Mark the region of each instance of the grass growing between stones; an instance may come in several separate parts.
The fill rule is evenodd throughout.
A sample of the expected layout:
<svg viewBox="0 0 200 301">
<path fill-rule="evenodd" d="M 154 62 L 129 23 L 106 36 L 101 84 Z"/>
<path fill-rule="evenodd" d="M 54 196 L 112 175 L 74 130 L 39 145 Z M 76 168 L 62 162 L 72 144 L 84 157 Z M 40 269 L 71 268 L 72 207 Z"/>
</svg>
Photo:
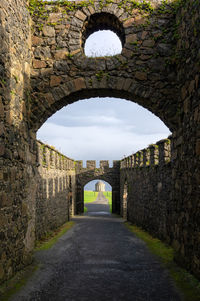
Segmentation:
<svg viewBox="0 0 200 301">
<path fill-rule="evenodd" d="M 85 189 L 84 194 L 84 203 L 88 203 L 93 202 L 96 200 L 98 193 L 99 192 L 90 191 L 86 191 Z"/>
<path fill-rule="evenodd" d="M 52 247 L 62 235 L 66 233 L 75 223 L 72 221 L 66 223 L 65 224 L 58 228 L 54 231 L 52 231 L 46 234 L 46 236 L 36 243 L 35 251 L 46 250 Z"/>
<path fill-rule="evenodd" d="M 153 237 L 149 234 L 138 227 L 127 222 L 125 224 L 127 228 L 133 232 L 137 237 L 141 239 L 145 242 L 152 253 L 159 257 L 164 267 L 168 270 L 170 275 L 173 279 L 177 287 L 184 296 L 184 301 L 200 301 L 200 283 L 194 276 L 189 273 L 184 269 L 178 266 L 174 261 L 175 251 L 170 247 L 165 244 L 158 239 Z"/>
<path fill-rule="evenodd" d="M 104 194 L 104 195 L 108 201 L 110 209 L 110 212 L 112 212 L 112 192 L 110 191 L 106 191 L 102 193 Z"/>
</svg>

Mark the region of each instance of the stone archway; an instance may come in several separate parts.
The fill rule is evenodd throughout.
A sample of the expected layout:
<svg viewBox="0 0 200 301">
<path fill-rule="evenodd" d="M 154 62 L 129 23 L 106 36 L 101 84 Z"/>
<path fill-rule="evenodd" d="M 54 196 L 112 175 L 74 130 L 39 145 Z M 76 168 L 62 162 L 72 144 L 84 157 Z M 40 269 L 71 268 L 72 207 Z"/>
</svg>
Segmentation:
<svg viewBox="0 0 200 301">
<path fill-rule="evenodd" d="M 89 182 L 96 179 L 103 180 L 110 184 L 112 188 L 112 212 L 115 213 L 120 214 L 120 161 L 113 161 L 113 167 L 109 167 L 109 161 L 100 161 L 100 167 L 96 168 L 96 161 L 87 161 L 87 165 L 86 168 L 83 168 L 82 161 L 78 161 L 76 165 L 76 199 L 75 214 L 83 213 L 84 209 L 84 186 Z"/>
<path fill-rule="evenodd" d="M 58 10 L 57 4 L 46 4 L 43 14 L 47 19 L 43 21 L 33 14 L 34 28 L 32 40 L 33 48 L 32 89 L 32 98 L 29 107 L 30 116 L 29 120 L 31 128 L 37 130 L 48 117 L 64 106 L 78 100 L 95 96 L 107 96 L 123 98 L 136 102 L 155 114 L 173 131 L 179 123 L 178 111 L 176 77 L 176 70 L 172 60 L 174 46 L 170 31 L 165 46 L 161 41 L 165 38 L 161 35 L 174 23 L 173 11 L 169 9 L 167 18 L 159 12 L 159 1 L 156 2 L 155 14 L 151 15 L 151 7 L 147 4 L 137 8 L 133 6 L 116 2 L 111 4 L 107 3 L 103 4 L 96 2 L 92 5 L 83 5 L 79 4 L 78 8 L 61 5 Z M 84 55 L 84 44 L 87 37 L 97 29 L 110 29 L 116 33 L 121 40 L 123 48 L 121 54 L 111 57 L 89 58 Z M 66 19 L 66 10 L 69 15 Z"/>
</svg>

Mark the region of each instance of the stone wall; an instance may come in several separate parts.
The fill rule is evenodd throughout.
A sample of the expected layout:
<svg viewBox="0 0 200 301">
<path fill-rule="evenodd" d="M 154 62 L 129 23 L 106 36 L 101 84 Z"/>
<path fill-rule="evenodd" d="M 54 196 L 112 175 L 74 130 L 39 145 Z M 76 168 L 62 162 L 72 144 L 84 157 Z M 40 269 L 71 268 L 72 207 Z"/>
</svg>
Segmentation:
<svg viewBox="0 0 200 301">
<path fill-rule="evenodd" d="M 29 83 L 31 60 L 31 52 L 30 17 L 26 7 L 26 1 L 22 0 L 1 0 L 0 3 L 0 282 L 11 277 L 18 270 L 31 261 L 31 253 L 34 245 L 35 201 L 36 184 L 35 179 L 35 171 L 34 167 L 36 150 L 35 135 L 28 128 L 28 124 L 26 116 L 27 110 L 27 92 L 30 88 Z"/>
<path fill-rule="evenodd" d="M 38 171 L 36 203 L 36 226 L 35 224 L 36 239 L 39 239 L 51 230 L 55 229 L 69 220 L 71 215 L 74 213 L 75 197 L 75 164 L 74 160 L 68 158 L 57 151 L 53 148 L 38 141 L 37 143 L 38 149 Z"/>
<path fill-rule="evenodd" d="M 160 141 L 153 145 L 126 158 L 121 161 L 120 183 L 121 189 L 121 215 L 125 217 L 128 220 L 140 226 L 155 236 L 170 243 L 172 236 L 169 230 L 169 226 L 171 222 L 172 206 L 173 199 L 172 198 L 172 176 L 171 153 L 171 146 L 170 139 L 166 139 Z"/>
<path fill-rule="evenodd" d="M 179 10 L 176 18 L 177 24 L 179 24 L 177 32 L 178 40 L 176 51 L 177 73 L 177 82 L 180 88 L 180 92 L 177 101 L 179 104 L 179 109 L 177 113 L 179 122 L 177 130 L 173 132 L 174 142 L 173 147 L 174 151 L 172 156 L 173 168 L 172 178 L 174 185 L 173 189 L 174 195 L 173 195 L 176 205 L 173 212 L 173 218 L 175 222 L 171 227 L 171 231 L 174 235 L 173 240 L 173 245 L 178 253 L 177 259 L 182 265 L 187 267 L 200 278 L 200 254 L 199 250 L 200 244 L 200 104 L 199 100 L 200 94 L 199 83 L 199 64 L 200 54 L 199 49 L 200 27 L 200 1 L 186 0 L 181 10 Z"/>
</svg>

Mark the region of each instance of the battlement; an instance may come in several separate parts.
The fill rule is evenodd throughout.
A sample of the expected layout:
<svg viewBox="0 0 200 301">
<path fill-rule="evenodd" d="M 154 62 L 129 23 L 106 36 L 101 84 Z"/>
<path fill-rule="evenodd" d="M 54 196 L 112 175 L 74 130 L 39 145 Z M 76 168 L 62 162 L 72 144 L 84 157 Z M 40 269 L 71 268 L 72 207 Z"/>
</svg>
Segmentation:
<svg viewBox="0 0 200 301">
<path fill-rule="evenodd" d="M 43 143 L 41 141 L 37 141 L 38 153 L 38 157 L 37 159 L 38 165 L 43 167 L 44 168 L 51 169 L 67 170 L 74 169 L 75 167 L 75 162 L 73 159 L 69 158 L 58 151 L 53 147 Z"/>
<path fill-rule="evenodd" d="M 155 144 L 150 145 L 148 148 L 139 151 L 121 160 L 120 167 L 121 168 L 131 168 L 142 167 L 160 165 L 166 164 L 170 162 L 171 160 L 171 135 L 168 139 L 164 139 L 159 141 Z"/>
<path fill-rule="evenodd" d="M 75 162 L 75 165 L 76 169 L 104 169 L 115 168 L 119 168 L 120 166 L 120 160 L 113 160 L 113 166 L 110 166 L 109 161 L 107 160 L 100 160 L 100 163 L 98 168 L 95 160 L 87 160 L 86 163 L 86 167 L 83 167 L 83 161 L 81 160 L 79 160 Z"/>
</svg>

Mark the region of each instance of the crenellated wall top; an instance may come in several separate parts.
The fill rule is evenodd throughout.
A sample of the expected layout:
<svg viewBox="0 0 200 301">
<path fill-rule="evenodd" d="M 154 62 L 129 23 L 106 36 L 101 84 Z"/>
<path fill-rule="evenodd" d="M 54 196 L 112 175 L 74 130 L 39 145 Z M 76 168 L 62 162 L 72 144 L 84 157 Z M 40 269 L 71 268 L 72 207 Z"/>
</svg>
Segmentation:
<svg viewBox="0 0 200 301">
<path fill-rule="evenodd" d="M 120 168 L 122 169 L 127 168 L 134 168 L 152 166 L 161 165 L 169 163 L 171 160 L 171 141 L 172 137 L 170 136 L 169 135 L 168 139 L 163 139 L 159 141 L 154 144 L 148 145 L 150 146 L 133 154 L 121 160 L 120 164 Z"/>
</svg>

